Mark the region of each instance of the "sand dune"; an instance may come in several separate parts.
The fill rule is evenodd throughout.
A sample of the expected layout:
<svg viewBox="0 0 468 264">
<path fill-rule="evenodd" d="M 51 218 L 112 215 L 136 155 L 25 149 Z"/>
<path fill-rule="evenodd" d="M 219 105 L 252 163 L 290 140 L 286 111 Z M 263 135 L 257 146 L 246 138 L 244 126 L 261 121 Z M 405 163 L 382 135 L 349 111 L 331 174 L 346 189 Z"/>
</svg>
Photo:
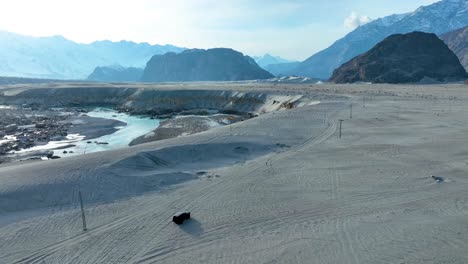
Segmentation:
<svg viewBox="0 0 468 264">
<path fill-rule="evenodd" d="M 270 87 L 266 84 L 219 84 L 224 89 L 269 93 L 300 94 L 321 102 L 293 109 L 269 112 L 252 119 L 232 125 L 232 133 L 229 127 L 219 127 L 197 134 L 150 143 L 119 150 L 39 163 L 9 164 L 0 168 L 0 262 L 7 263 L 467 263 L 468 199 L 467 186 L 468 154 L 466 150 L 468 90 L 464 85 L 395 86 L 381 85 L 287 85 Z M 84 195 L 89 230 L 83 233 L 76 193 L 80 189 Z M 191 210 L 193 219 L 181 227 L 170 222 L 172 214 L 181 210 Z M 342 138 L 338 139 L 339 119 L 343 119 Z M 432 175 L 445 178 L 443 182 L 433 181 Z M 353 118 L 349 119 L 349 106 L 353 103 Z M 196 89 L 215 89 L 204 84 Z"/>
</svg>

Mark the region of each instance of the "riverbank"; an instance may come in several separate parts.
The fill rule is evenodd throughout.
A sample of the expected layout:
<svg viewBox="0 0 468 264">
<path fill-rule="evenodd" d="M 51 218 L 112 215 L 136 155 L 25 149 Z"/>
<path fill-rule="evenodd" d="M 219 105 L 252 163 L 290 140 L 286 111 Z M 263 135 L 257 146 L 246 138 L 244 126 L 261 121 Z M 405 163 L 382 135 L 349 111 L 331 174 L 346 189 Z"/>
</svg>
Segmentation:
<svg viewBox="0 0 468 264">
<path fill-rule="evenodd" d="M 9 107 L 0 110 L 0 114 L 4 123 L 9 123 L 9 125 L 0 126 L 0 133 L 3 133 L 3 139 L 0 143 L 1 154 L 0 159 L 3 163 L 16 161 L 37 160 L 57 159 L 66 156 L 82 154 L 80 147 L 85 142 L 91 142 L 91 144 L 105 144 L 100 139 L 108 135 L 112 135 L 121 129 L 127 126 L 127 123 L 111 116 L 119 114 L 116 111 L 100 116 L 100 112 L 104 112 L 104 110 L 87 110 L 72 108 L 50 109 L 32 109 L 16 107 Z M 156 124 L 148 129 L 152 129 L 158 125 L 153 119 L 152 122 Z M 89 152 L 97 151 L 90 147 Z M 117 148 L 122 145 L 110 147 Z M 140 133 L 145 133 L 145 130 Z"/>
<path fill-rule="evenodd" d="M 105 135 L 115 133 L 117 126 L 125 126 L 125 123 L 114 120 L 91 117 L 87 116 L 85 110 L 72 108 L 66 109 L 38 109 L 24 108 L 20 106 L 12 106 L 0 108 L 0 149 L 0 162 L 4 163 L 7 162 L 25 160 L 37 160 L 53 158 L 58 158 L 53 151 L 73 147 L 76 142 L 81 140 L 97 138 Z"/>
<path fill-rule="evenodd" d="M 60 155 L 63 157 L 80 155 L 88 153 L 108 151 L 111 150 L 128 147 L 131 141 L 140 136 L 144 135 L 159 126 L 160 120 L 146 116 L 132 115 L 125 113 L 119 112 L 115 110 L 106 108 L 98 108 L 87 113 L 87 117 L 103 120 L 113 121 L 115 123 L 108 128 L 113 129 L 113 132 L 100 135 L 98 137 L 88 138 L 79 141 L 72 147 L 63 151 L 56 152 L 56 155 Z M 82 131 L 83 135 L 86 135 L 96 130 L 94 126 L 97 124 L 87 125 L 86 130 Z M 98 125 L 97 130 L 99 130 L 103 127 Z M 66 151 L 69 153 L 64 153 Z"/>
<path fill-rule="evenodd" d="M 146 134 L 133 139 L 129 144 L 131 146 L 150 142 L 173 138 L 183 136 L 187 136 L 209 130 L 218 127 L 225 126 L 229 126 L 235 123 L 247 120 L 254 117 L 253 115 L 245 115 L 241 116 L 232 114 L 214 114 L 212 115 L 200 115 L 178 116 L 170 118 L 161 122 L 160 126 L 159 126 L 152 131 Z"/>
<path fill-rule="evenodd" d="M 5 134 L 4 142 L 11 145 L 11 148 L 5 149 L 3 162 L 15 160 L 36 160 L 53 159 L 92 152 L 109 150 L 129 144 L 133 145 L 199 133 L 218 126 L 228 125 L 267 113 L 320 103 L 304 95 L 294 92 L 263 93 L 259 91 L 239 92 L 228 90 L 213 90 L 185 89 L 181 90 L 161 89 L 143 85 L 125 88 L 119 87 L 107 87 L 105 83 L 100 87 L 95 87 L 93 83 L 60 83 L 47 88 L 45 84 L 38 84 L 32 90 L 31 86 L 23 87 L 19 85 L 0 87 L 0 103 L 12 108 L 25 109 L 50 119 L 48 124 L 39 124 L 32 119 L 26 124 L 33 134 L 22 134 L 20 139 Z M 108 123 L 112 121 L 95 122 L 72 119 L 75 114 L 97 107 L 103 107 L 117 110 L 112 116 L 123 114 L 131 116 L 147 116 L 155 120 L 165 119 L 163 127 L 157 128 L 156 124 L 150 129 L 135 128 L 136 133 L 126 133 L 114 129 L 120 125 Z M 40 125 L 52 134 L 38 141 L 34 138 Z M 65 113 L 59 109 L 74 109 L 75 113 Z M 51 127 L 60 126 L 56 136 Z M 116 133 L 116 136 L 108 137 L 103 136 Z M 52 116 L 48 111 L 54 109 Z M 83 142 L 84 138 L 93 139 Z M 163 83 L 163 87 L 172 86 Z M 112 142 L 113 138 L 119 138 Z"/>
<path fill-rule="evenodd" d="M 0 158 L 3 163 L 16 161 L 47 160 L 74 156 L 89 153 L 107 151 L 124 147 L 198 133 L 217 127 L 233 124 L 254 117 L 250 115 L 221 114 L 216 111 L 202 109 L 182 112 L 182 117 L 174 113 L 160 125 L 160 120 L 154 117 L 135 115 L 107 108 L 82 109 L 70 108 L 38 109 L 34 110 L 14 107 L 0 108 L 0 115 L 5 115 L 6 110 L 10 117 L 3 122 L 20 123 L 24 125 L 7 125 L 2 127 L 8 129 L 0 143 L 0 147 L 3 151 Z"/>
</svg>

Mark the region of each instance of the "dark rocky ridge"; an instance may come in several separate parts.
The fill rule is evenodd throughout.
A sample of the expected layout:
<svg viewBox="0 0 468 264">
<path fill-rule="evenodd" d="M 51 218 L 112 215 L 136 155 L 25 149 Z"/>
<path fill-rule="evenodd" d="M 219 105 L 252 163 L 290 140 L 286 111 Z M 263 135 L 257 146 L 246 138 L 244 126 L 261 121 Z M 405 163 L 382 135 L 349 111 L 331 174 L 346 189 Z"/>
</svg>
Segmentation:
<svg viewBox="0 0 468 264">
<path fill-rule="evenodd" d="M 463 28 L 443 34 L 440 37 L 455 54 L 456 54 L 465 70 L 468 71 L 468 26 L 463 27 Z"/>
<path fill-rule="evenodd" d="M 140 81 L 143 72 L 143 68 L 130 67 L 126 68 L 121 66 L 104 66 L 100 67 L 96 67 L 92 73 L 88 76 L 88 80 L 92 81 L 107 82 L 136 82 Z"/>
<path fill-rule="evenodd" d="M 199 49 L 187 50 L 179 54 L 173 53 L 167 53 L 163 55 L 154 55 L 147 64 L 142 77 L 142 81 L 147 82 L 176 82 L 199 81 L 236 81 L 245 80 L 266 79 L 274 77 L 270 73 L 260 68 L 252 58 L 245 56 L 241 53 L 231 49 L 220 48 L 204 50 Z"/>
<path fill-rule="evenodd" d="M 404 83 L 419 82 L 425 78 L 430 78 L 439 81 L 449 81 L 462 80 L 466 77 L 466 73 L 455 54 L 434 34 L 430 33 L 416 32 L 405 34 L 395 34 L 385 39 L 369 51 L 352 59 L 334 71 L 331 81 L 338 83 L 369 82 L 378 83 Z"/>
</svg>

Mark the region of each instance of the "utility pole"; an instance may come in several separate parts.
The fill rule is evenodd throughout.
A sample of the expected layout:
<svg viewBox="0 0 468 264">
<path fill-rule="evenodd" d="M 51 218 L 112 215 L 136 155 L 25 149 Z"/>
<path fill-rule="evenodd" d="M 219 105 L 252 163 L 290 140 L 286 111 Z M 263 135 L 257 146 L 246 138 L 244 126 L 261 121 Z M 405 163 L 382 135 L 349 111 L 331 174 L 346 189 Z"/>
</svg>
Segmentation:
<svg viewBox="0 0 468 264">
<path fill-rule="evenodd" d="M 86 154 L 87 146 L 87 141 L 86 143 L 83 154 Z"/>
<path fill-rule="evenodd" d="M 78 192 L 79 196 L 79 199 L 81 208 L 81 212 L 83 225 L 83 231 L 87 231 L 86 220 L 85 215 L 84 208 L 83 204 L 81 191 Z"/>
<path fill-rule="evenodd" d="M 339 122 L 340 122 L 339 131 L 339 137 L 341 140 L 342 134 L 342 122 L 345 120 L 340 119 Z"/>
<path fill-rule="evenodd" d="M 352 117 L 353 111 L 352 113 L 353 109 L 353 107 L 352 109 L 353 105 L 351 103 L 350 106 L 350 119 L 352 119 Z"/>
<path fill-rule="evenodd" d="M 228 116 L 227 118 L 229 121 L 230 134 L 231 136 L 233 135 L 232 132 L 232 124 L 234 121 L 234 117 L 232 116 Z"/>
</svg>

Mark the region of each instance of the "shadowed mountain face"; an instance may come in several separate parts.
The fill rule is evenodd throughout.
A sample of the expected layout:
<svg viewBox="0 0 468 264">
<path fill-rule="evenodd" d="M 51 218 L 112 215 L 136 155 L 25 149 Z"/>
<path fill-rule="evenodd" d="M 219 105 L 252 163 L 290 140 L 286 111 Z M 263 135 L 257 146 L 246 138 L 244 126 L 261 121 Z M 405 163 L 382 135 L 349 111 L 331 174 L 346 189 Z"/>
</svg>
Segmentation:
<svg viewBox="0 0 468 264">
<path fill-rule="evenodd" d="M 143 68 L 139 68 L 131 67 L 127 68 L 120 66 L 105 66 L 103 67 L 96 67 L 94 71 L 88 76 L 88 80 L 92 81 L 109 82 L 136 82 L 140 81 L 143 72 Z"/>
<path fill-rule="evenodd" d="M 289 72 L 290 72 L 300 64 L 300 62 L 289 62 L 291 63 L 286 63 L 272 64 L 265 66 L 264 69 L 265 69 L 276 76 L 282 77 L 283 76 L 287 76 Z"/>
<path fill-rule="evenodd" d="M 454 31 L 452 31 L 444 34 L 440 36 L 440 37 L 455 54 L 456 54 L 465 70 L 468 71 L 468 26 Z"/>
<path fill-rule="evenodd" d="M 340 65 L 358 55 L 367 51 L 385 38 L 393 34 L 409 33 L 415 31 L 430 32 L 428 33 L 442 34 L 468 25 L 468 1 L 464 0 L 444 0 L 428 6 L 420 7 L 415 11 L 410 13 L 398 15 L 393 15 L 378 19 L 356 29 L 341 39 L 337 41 L 327 49 L 323 50 L 312 56 L 288 73 L 298 75 L 326 79 L 330 77 L 334 69 L 338 68 Z"/>
<path fill-rule="evenodd" d="M 107 65 L 122 65 L 126 67 L 139 67 L 143 68 L 148 60 L 155 54 L 163 54 L 167 52 L 179 52 L 185 49 L 169 45 L 151 45 L 147 43 L 137 43 L 126 41 L 115 42 L 107 41 L 99 41 L 88 44 L 75 43 L 60 36 L 48 37 L 33 37 L 21 35 L 3 31 L 0 31 L 0 76 L 11 76 L 35 78 L 64 79 L 86 79 L 91 72 L 98 66 Z"/>
<path fill-rule="evenodd" d="M 344 64 L 335 71 L 330 81 L 338 83 L 368 82 L 379 83 L 401 83 L 418 82 L 427 77 L 440 81 L 460 80 L 466 77 L 466 73 L 455 54 L 434 34 L 418 32 L 392 35 L 381 42 L 369 51 L 359 56 Z"/>
<path fill-rule="evenodd" d="M 199 49 L 187 50 L 179 54 L 173 53 L 169 53 L 162 55 L 154 55 L 147 64 L 142 77 L 142 81 L 147 82 L 210 81 L 231 81 L 246 80 L 265 79 L 272 78 L 273 75 L 259 67 L 253 59 L 238 52 L 231 49 L 217 48 L 218 49 L 201 50 Z"/>
</svg>

